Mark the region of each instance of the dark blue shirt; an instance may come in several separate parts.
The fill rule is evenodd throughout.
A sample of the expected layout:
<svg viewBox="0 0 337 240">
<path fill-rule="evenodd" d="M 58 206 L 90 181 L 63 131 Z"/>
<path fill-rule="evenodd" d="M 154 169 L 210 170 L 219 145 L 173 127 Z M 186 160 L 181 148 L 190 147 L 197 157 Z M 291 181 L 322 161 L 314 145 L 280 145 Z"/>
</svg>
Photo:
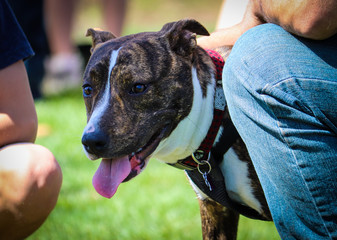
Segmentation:
<svg viewBox="0 0 337 240">
<path fill-rule="evenodd" d="M 0 70 L 22 59 L 26 59 L 34 54 L 34 53 L 26 37 L 16 19 L 7 1 L 8 0 L 0 0 Z"/>
</svg>

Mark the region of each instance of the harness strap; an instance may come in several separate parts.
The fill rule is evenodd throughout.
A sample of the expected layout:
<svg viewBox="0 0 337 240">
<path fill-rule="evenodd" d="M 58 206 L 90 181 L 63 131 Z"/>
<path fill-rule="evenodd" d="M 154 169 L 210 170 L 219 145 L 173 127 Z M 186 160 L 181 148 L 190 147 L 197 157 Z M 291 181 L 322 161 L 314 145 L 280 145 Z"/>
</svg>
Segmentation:
<svg viewBox="0 0 337 240">
<path fill-rule="evenodd" d="M 222 122 L 225 110 L 225 99 L 224 94 L 222 88 L 222 72 L 224 64 L 224 61 L 220 54 L 213 50 L 206 50 L 210 56 L 215 66 L 216 70 L 216 85 L 214 102 L 214 106 L 213 119 L 210 127 L 207 133 L 205 138 L 197 150 L 190 156 L 184 159 L 179 160 L 175 163 L 170 165 L 180 169 L 189 170 L 197 169 L 199 165 L 209 161 L 210 152 Z"/>
<path fill-rule="evenodd" d="M 227 152 L 232 145 L 238 138 L 239 136 L 233 124 L 229 118 L 224 118 L 225 110 L 225 99 L 222 87 L 222 72 L 224 64 L 224 61 L 221 55 L 215 51 L 211 50 L 206 50 L 212 59 L 216 69 L 216 76 L 217 84 L 215 93 L 214 108 L 214 113 L 211 126 L 205 138 L 197 150 L 191 156 L 181 160 L 174 164 L 168 164 L 181 169 L 184 169 L 191 181 L 204 193 L 210 198 L 222 205 L 232 209 L 236 209 L 239 213 L 251 218 L 260 219 L 264 219 L 260 214 L 253 209 L 231 200 L 226 190 L 225 180 L 223 175 L 219 166 L 220 162 L 216 162 L 211 153 L 212 148 L 222 122 L 224 127 L 222 134 L 224 134 L 229 141 L 223 146 L 221 146 L 222 153 Z M 222 159 L 221 157 L 217 157 L 217 159 Z"/>
<path fill-rule="evenodd" d="M 209 161 L 212 168 L 211 172 L 207 176 L 209 184 L 213 186 L 212 190 L 206 185 L 204 179 L 198 170 L 185 170 L 188 176 L 195 185 L 204 193 L 210 198 L 215 201 L 224 206 L 231 209 L 234 209 L 243 215 L 250 218 L 264 220 L 265 218 L 258 213 L 258 212 L 251 208 L 234 201 L 228 196 L 226 189 L 225 180 L 223 176 L 220 168 L 212 156 Z"/>
</svg>

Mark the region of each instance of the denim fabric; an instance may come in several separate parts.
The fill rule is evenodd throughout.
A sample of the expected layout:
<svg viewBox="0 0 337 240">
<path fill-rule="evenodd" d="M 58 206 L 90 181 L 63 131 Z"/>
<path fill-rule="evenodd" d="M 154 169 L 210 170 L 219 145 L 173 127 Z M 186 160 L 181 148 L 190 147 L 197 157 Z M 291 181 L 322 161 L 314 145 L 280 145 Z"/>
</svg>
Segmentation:
<svg viewBox="0 0 337 240">
<path fill-rule="evenodd" d="M 282 239 L 337 239 L 337 68 L 337 35 L 325 41 L 314 41 L 296 37 L 288 33 L 278 26 L 271 24 L 264 24 L 247 31 L 236 43 L 225 65 L 223 74 L 224 90 L 231 117 L 246 145 L 264 190 L 275 224 Z"/>
</svg>

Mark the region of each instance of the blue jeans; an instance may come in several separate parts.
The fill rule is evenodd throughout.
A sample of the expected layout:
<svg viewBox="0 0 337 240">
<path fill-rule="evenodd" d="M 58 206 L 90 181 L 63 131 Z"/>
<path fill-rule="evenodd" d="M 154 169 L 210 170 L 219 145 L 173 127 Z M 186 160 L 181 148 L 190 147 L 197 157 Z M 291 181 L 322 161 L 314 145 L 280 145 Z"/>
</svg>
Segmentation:
<svg viewBox="0 0 337 240">
<path fill-rule="evenodd" d="M 282 239 L 337 239 L 337 68 L 337 35 L 325 41 L 312 41 L 295 37 L 278 26 L 271 24 L 264 24 L 247 31 L 236 43 L 225 65 L 223 76 L 225 94 L 230 114 L 235 125 L 246 145 L 265 193 L 275 224 Z"/>
</svg>

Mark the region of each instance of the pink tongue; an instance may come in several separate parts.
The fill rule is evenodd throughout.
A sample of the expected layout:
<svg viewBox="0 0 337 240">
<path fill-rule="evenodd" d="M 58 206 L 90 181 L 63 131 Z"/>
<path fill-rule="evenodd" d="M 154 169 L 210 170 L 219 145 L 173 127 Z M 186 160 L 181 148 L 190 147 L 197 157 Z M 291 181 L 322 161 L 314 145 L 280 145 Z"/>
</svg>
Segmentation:
<svg viewBox="0 0 337 240">
<path fill-rule="evenodd" d="M 95 189 L 100 195 L 107 198 L 111 198 L 116 192 L 118 187 L 123 180 L 130 174 L 131 170 L 131 166 L 128 155 L 119 159 L 113 159 L 115 160 L 107 159 L 102 159 L 102 160 L 93 178 L 92 182 Z"/>
</svg>

